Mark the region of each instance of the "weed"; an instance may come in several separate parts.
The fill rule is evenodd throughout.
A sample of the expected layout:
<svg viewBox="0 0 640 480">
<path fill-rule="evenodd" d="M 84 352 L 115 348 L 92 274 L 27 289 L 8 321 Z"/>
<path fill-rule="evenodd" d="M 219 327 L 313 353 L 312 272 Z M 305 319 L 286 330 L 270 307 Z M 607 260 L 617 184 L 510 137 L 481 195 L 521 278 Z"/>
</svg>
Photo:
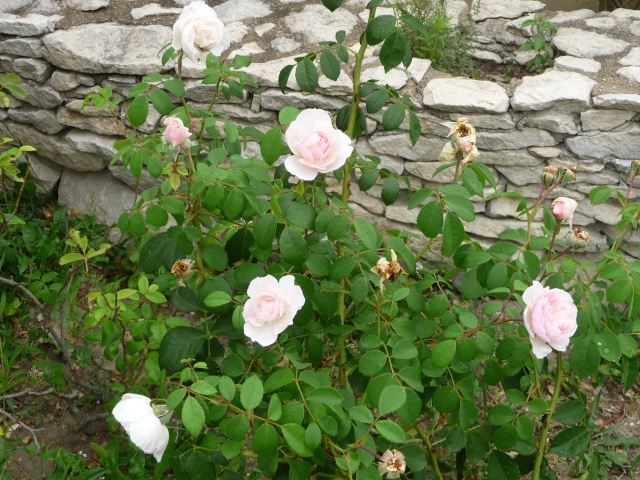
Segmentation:
<svg viewBox="0 0 640 480">
<path fill-rule="evenodd" d="M 553 58 L 554 54 L 553 49 L 549 41 L 551 37 L 555 34 L 556 30 L 553 24 L 545 20 L 544 15 L 540 14 L 531 19 L 524 21 L 520 28 L 532 27 L 532 35 L 531 39 L 520 46 L 519 51 L 535 50 L 536 54 L 527 64 L 527 69 L 532 69 L 539 73 L 543 72 L 548 68 L 552 67 L 554 63 Z"/>
</svg>

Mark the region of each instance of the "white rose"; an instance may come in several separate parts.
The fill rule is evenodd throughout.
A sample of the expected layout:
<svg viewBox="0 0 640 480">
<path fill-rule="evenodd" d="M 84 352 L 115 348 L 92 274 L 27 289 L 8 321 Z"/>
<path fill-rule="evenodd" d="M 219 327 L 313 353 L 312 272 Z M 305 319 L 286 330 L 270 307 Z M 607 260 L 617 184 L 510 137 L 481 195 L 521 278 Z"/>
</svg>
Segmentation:
<svg viewBox="0 0 640 480">
<path fill-rule="evenodd" d="M 204 51 L 209 51 L 218 57 L 231 44 L 231 36 L 213 9 L 200 0 L 186 5 L 173 27 L 173 36 L 172 45 L 174 49 L 183 51 L 186 56 L 194 62 L 198 60 Z"/>
<path fill-rule="evenodd" d="M 287 275 L 278 280 L 270 275 L 263 277 L 256 278 L 250 283 L 247 291 L 249 298 L 245 304 L 243 314 L 245 320 L 244 333 L 252 340 L 263 346 L 271 345 L 277 341 L 277 336 L 289 326 L 293 324 L 293 318 L 306 302 L 301 288 L 295 284 L 294 276 Z"/>
<path fill-rule="evenodd" d="M 352 152 L 351 139 L 343 132 L 333 127 L 330 116 L 326 111 L 318 109 L 308 109 L 301 112 L 297 118 L 291 124 L 285 134 L 286 141 L 292 153 L 285 161 L 285 167 L 288 172 L 306 181 L 314 180 L 319 173 L 327 173 L 342 167 Z"/>
<path fill-rule="evenodd" d="M 169 441 L 169 432 L 167 428 L 156 415 L 151 404 L 151 399 L 142 395 L 127 393 L 122 396 L 122 398 L 114 408 L 112 413 L 117 421 L 123 426 L 133 443 L 141 449 L 144 453 L 153 454 L 156 460 L 160 462 Z"/>
</svg>

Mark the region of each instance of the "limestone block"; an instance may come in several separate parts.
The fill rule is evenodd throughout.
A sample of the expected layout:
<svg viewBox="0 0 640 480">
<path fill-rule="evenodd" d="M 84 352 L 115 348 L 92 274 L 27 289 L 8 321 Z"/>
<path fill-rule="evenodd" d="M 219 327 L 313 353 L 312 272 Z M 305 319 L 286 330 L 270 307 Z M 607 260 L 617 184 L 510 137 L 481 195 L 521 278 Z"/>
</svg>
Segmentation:
<svg viewBox="0 0 640 480">
<path fill-rule="evenodd" d="M 554 147 L 531 147 L 527 150 L 533 155 L 540 158 L 556 158 L 563 154 L 562 148 Z"/>
<path fill-rule="evenodd" d="M 78 212 L 94 215 L 98 221 L 107 225 L 115 224 L 122 212 L 133 205 L 136 199 L 135 192 L 114 177 L 109 171 L 105 170 L 98 172 L 78 172 L 68 169 L 63 172 L 60 184 L 58 200 L 60 204 L 65 205 Z"/>
<path fill-rule="evenodd" d="M 640 21 L 633 21 L 629 27 L 629 32 L 633 34 L 633 35 L 640 36 Z"/>
<path fill-rule="evenodd" d="M 348 36 L 355 26 L 360 22 L 357 16 L 345 9 L 341 9 L 331 12 L 322 5 L 314 4 L 305 6 L 301 11 L 288 14 L 284 20 L 285 24 L 290 31 L 294 33 L 302 34 L 308 43 L 315 44 L 321 41 L 330 41 L 335 39 L 335 33 L 343 29 Z M 310 29 L 309 19 L 313 19 L 313 25 Z M 226 3 L 234 3 L 239 0 L 231 0 Z M 252 3 L 256 0 L 247 0 Z"/>
<path fill-rule="evenodd" d="M 254 80 L 259 85 L 262 87 L 278 87 L 278 77 L 282 68 L 288 65 L 294 65 L 295 61 L 293 56 L 288 56 L 265 62 L 259 63 L 253 63 L 244 69 Z M 299 88 L 295 82 L 294 72 L 293 71 L 286 86 L 289 88 L 298 90 Z"/>
<path fill-rule="evenodd" d="M 379 133 L 369 137 L 369 144 L 374 151 L 380 154 L 396 156 L 413 161 L 437 161 L 441 151 L 448 139 L 428 136 L 421 136 L 415 146 L 412 146 L 408 133 L 383 134 Z"/>
<path fill-rule="evenodd" d="M 472 9 L 473 17 L 476 22 L 492 18 L 506 18 L 511 19 L 518 18 L 527 13 L 538 11 L 544 9 L 545 5 L 539 1 L 531 0 L 522 0 L 518 1 L 508 0 L 474 0 Z"/>
<path fill-rule="evenodd" d="M 83 100 L 75 99 L 65 104 L 64 107 L 75 112 L 80 113 L 87 116 L 104 117 L 113 117 L 113 115 L 105 105 L 105 107 L 97 108 L 92 105 L 87 105 L 83 106 Z M 118 114 L 120 110 L 119 105 L 115 105 L 115 114 Z"/>
<path fill-rule="evenodd" d="M 619 69 L 616 73 L 618 75 L 636 82 L 640 83 L 640 66 L 628 66 Z"/>
<path fill-rule="evenodd" d="M 44 46 L 42 42 L 39 38 L 12 38 L 0 42 L 0 54 L 6 54 L 20 57 L 41 58 L 44 53 Z"/>
<path fill-rule="evenodd" d="M 378 85 L 387 85 L 397 90 L 403 88 L 406 84 L 408 80 L 408 77 L 404 70 L 399 68 L 395 68 L 385 73 L 383 66 L 372 68 L 367 68 L 362 71 L 361 80 L 364 82 L 371 80 L 378 80 Z"/>
<path fill-rule="evenodd" d="M 78 82 L 82 85 L 91 87 L 92 86 L 96 85 L 96 81 L 94 77 L 90 75 L 78 73 L 77 78 Z"/>
<path fill-rule="evenodd" d="M 601 108 L 614 108 L 627 110 L 631 110 L 636 112 L 640 112 L 640 94 L 617 94 L 603 94 L 593 97 L 594 106 Z"/>
<path fill-rule="evenodd" d="M 556 140 L 548 131 L 534 128 L 525 127 L 521 129 L 505 132 L 482 132 L 482 141 L 478 140 L 478 147 L 488 150 L 514 150 L 521 149 L 533 146 L 553 146 L 558 144 L 560 140 Z"/>
<path fill-rule="evenodd" d="M 5 55 L 0 55 L 0 71 L 7 72 L 14 72 L 13 64 L 14 60 L 12 57 L 4 56 Z"/>
<path fill-rule="evenodd" d="M 273 23 L 265 23 L 255 27 L 254 30 L 259 37 L 263 37 L 263 36 L 277 26 Z"/>
<path fill-rule="evenodd" d="M 65 139 L 78 151 L 90 153 L 109 163 L 117 152 L 117 150 L 114 146 L 115 142 L 121 139 L 121 137 L 115 136 L 106 136 L 83 130 L 73 129 L 66 134 Z"/>
<path fill-rule="evenodd" d="M 618 8 L 608 14 L 615 18 L 621 19 L 632 20 L 640 20 L 640 11 L 636 10 L 629 9 L 623 8 Z"/>
<path fill-rule="evenodd" d="M 195 101 L 209 104 L 215 92 L 215 85 L 203 85 L 200 81 L 192 80 L 187 80 L 185 83 L 186 98 Z M 243 103 L 247 98 L 247 90 L 245 87 L 244 92 L 244 96 L 241 100 L 233 96 L 227 101 L 222 95 L 218 95 L 216 103 Z"/>
<path fill-rule="evenodd" d="M 491 218 L 517 218 L 526 219 L 526 216 L 518 214 L 516 210 L 521 201 L 519 198 L 505 197 L 497 197 L 487 201 L 484 213 Z M 542 221 L 543 215 L 543 211 L 539 210 L 534 219 L 536 221 Z"/>
<path fill-rule="evenodd" d="M 565 144 L 572 153 L 581 158 L 604 158 L 637 159 L 640 148 L 640 126 L 636 125 L 632 125 L 620 131 L 614 132 L 603 132 L 597 135 L 591 136 L 582 136 L 570 137 L 565 140 Z"/>
<path fill-rule="evenodd" d="M 246 43 L 242 45 L 239 49 L 234 50 L 229 53 L 228 58 L 232 59 L 237 55 L 249 56 L 253 56 L 258 55 L 266 51 L 260 47 L 256 42 L 249 42 L 251 43 Z"/>
<path fill-rule="evenodd" d="M 345 99 L 338 97 L 316 94 L 310 94 L 299 92 L 291 92 L 284 95 L 279 89 L 268 89 L 261 93 L 261 107 L 268 110 L 278 111 L 287 106 L 293 106 L 297 108 L 318 108 L 328 110 L 338 110 L 348 103 Z"/>
<path fill-rule="evenodd" d="M 592 186 L 604 185 L 605 186 L 617 186 L 621 180 L 624 180 L 626 175 L 622 175 L 617 172 L 609 170 L 602 170 L 602 171 L 595 173 L 584 172 L 578 171 L 578 181 L 586 183 Z M 582 167 L 582 163 L 578 163 L 578 168 Z"/>
<path fill-rule="evenodd" d="M 536 157 L 532 155 L 525 149 L 512 150 L 492 151 L 480 149 L 480 156 L 477 160 L 485 165 L 500 166 L 538 166 L 540 173 L 544 167 L 544 160 Z"/>
<path fill-rule="evenodd" d="M 566 55 L 554 58 L 554 68 L 558 70 L 566 70 L 587 73 L 596 73 L 600 71 L 602 67 L 600 62 L 587 58 L 583 58 Z"/>
<path fill-rule="evenodd" d="M 77 79 L 77 75 L 75 72 L 71 72 L 60 70 L 55 70 L 52 74 L 49 80 L 49 85 L 57 91 L 62 92 L 71 90 L 75 88 L 80 85 Z"/>
<path fill-rule="evenodd" d="M 499 234 L 508 229 L 528 228 L 526 220 L 511 219 L 507 217 L 499 218 L 495 219 L 486 217 L 481 220 L 483 221 L 465 222 L 464 226 L 466 233 L 473 234 L 478 236 L 495 240 Z M 533 222 L 532 227 L 533 234 L 537 235 L 541 233 L 542 222 Z"/>
<path fill-rule="evenodd" d="M 552 16 L 550 21 L 556 26 L 565 23 L 581 20 L 587 19 L 595 16 L 596 14 L 593 10 L 587 9 L 578 9 L 580 10 L 558 12 L 553 16 Z"/>
<path fill-rule="evenodd" d="M 330 79 L 323 75 L 320 76 L 319 81 L 319 88 L 332 95 L 343 94 L 351 94 L 353 87 L 353 79 L 347 75 L 344 71 L 341 71 L 339 77 L 335 81 Z"/>
<path fill-rule="evenodd" d="M 520 186 L 530 184 L 540 184 L 540 176 L 543 169 L 539 166 L 534 166 L 530 167 L 524 166 L 496 166 L 495 168 L 503 175 L 505 176 L 510 183 Z"/>
<path fill-rule="evenodd" d="M 509 104 L 509 98 L 504 88 L 491 82 L 466 79 L 462 78 L 441 78 L 430 80 L 423 92 L 423 103 L 432 108 L 449 112 L 463 111 L 473 113 L 503 113 L 507 111 Z"/>
<path fill-rule="evenodd" d="M 0 13 L 13 13 L 32 3 L 34 0 L 5 0 L 0 6 Z"/>
<path fill-rule="evenodd" d="M 217 113 L 228 115 L 233 118 L 254 123 L 263 123 L 268 124 L 274 121 L 276 117 L 276 113 L 271 111 L 263 110 L 256 112 L 252 111 L 250 108 L 234 104 L 220 104 L 215 106 L 215 109 Z"/>
<path fill-rule="evenodd" d="M 169 67 L 162 66 L 158 52 L 158 47 L 168 42 L 173 35 L 170 27 L 154 25 L 148 26 L 128 26 L 111 23 L 83 25 L 45 35 L 43 39 L 46 49 L 45 58 L 59 68 L 86 73 L 116 73 L 138 75 L 167 70 Z M 130 45 L 136 45 L 135 49 Z"/>
<path fill-rule="evenodd" d="M 549 162 L 550 165 L 554 167 L 562 167 L 569 168 L 575 165 L 577 169 L 576 173 L 578 181 L 582 180 L 583 173 L 594 173 L 603 171 L 605 168 L 605 163 L 598 159 L 596 160 L 579 159 L 571 157 L 567 157 L 563 156 L 563 157 L 556 158 Z"/>
<path fill-rule="evenodd" d="M 522 121 L 523 124 L 531 127 L 543 129 L 554 133 L 575 134 L 577 133 L 576 119 L 574 115 L 558 111 L 548 110 L 543 111 L 536 111 L 525 116 Z"/>
<path fill-rule="evenodd" d="M 79 151 L 71 146 L 69 142 L 61 135 L 53 135 L 42 133 L 36 129 L 30 126 L 14 122 L 8 122 L 8 126 L 16 137 L 20 139 L 22 143 L 30 145 L 36 148 L 37 153 L 42 157 L 64 167 L 80 172 L 91 171 L 98 171 L 104 169 L 108 163 L 94 155 Z M 8 132 L 3 132 L 3 135 L 8 136 Z M 2 128 L 0 125 L 0 132 Z"/>
<path fill-rule="evenodd" d="M 411 210 L 406 209 L 408 205 L 397 202 L 395 204 L 387 206 L 385 213 L 386 218 L 403 223 L 413 225 L 417 225 L 417 219 L 421 208 L 415 208 Z"/>
<path fill-rule="evenodd" d="M 270 42 L 271 47 L 279 52 L 284 53 L 289 53 L 295 51 L 303 45 L 299 42 L 298 42 L 291 38 L 282 37 L 278 37 Z"/>
<path fill-rule="evenodd" d="M 586 19 L 585 24 L 589 27 L 594 28 L 597 30 L 610 30 L 616 27 L 617 22 L 614 18 L 606 17 L 599 17 L 595 18 Z"/>
<path fill-rule="evenodd" d="M 409 67 L 406 68 L 406 70 L 412 80 L 417 83 L 420 83 L 429 69 L 431 65 L 431 60 L 427 59 L 414 58 L 411 63 Z M 463 2 L 452 2 L 455 3 L 465 3 Z"/>
<path fill-rule="evenodd" d="M 516 124 L 511 115 L 512 114 L 506 113 L 497 115 L 470 113 L 472 114 L 450 114 L 449 117 L 451 121 L 456 121 L 460 118 L 467 118 L 469 123 L 478 129 L 503 130 L 511 130 L 515 128 Z M 480 132 L 478 136 L 482 136 Z"/>
<path fill-rule="evenodd" d="M 76 10 L 86 12 L 98 10 L 109 6 L 110 0 L 63 0 L 63 3 L 66 8 L 70 8 Z"/>
<path fill-rule="evenodd" d="M 575 28 L 560 27 L 552 40 L 553 45 L 559 50 L 569 55 L 580 57 L 591 58 L 611 55 L 623 52 L 630 44 L 622 40 L 613 38 L 607 35 L 592 32 Z"/>
<path fill-rule="evenodd" d="M 519 111 L 525 111 L 551 109 L 560 109 L 565 112 L 574 112 L 584 110 L 591 104 L 591 92 L 596 84 L 594 80 L 578 73 L 547 70 L 543 74 L 524 78 L 521 84 L 516 88 L 511 102 L 514 110 Z"/>
<path fill-rule="evenodd" d="M 406 162 L 405 167 L 406 171 L 412 175 L 425 180 L 435 182 L 446 184 L 452 183 L 455 170 L 454 167 L 443 170 L 434 176 L 435 171 L 439 168 L 443 166 L 443 162 Z"/>
<path fill-rule="evenodd" d="M 581 113 L 580 115 L 583 131 L 601 130 L 606 131 L 612 130 L 624 124 L 633 118 L 637 113 L 633 111 L 614 109 L 592 109 Z"/>
<path fill-rule="evenodd" d="M 486 50 L 476 48 L 473 51 L 472 55 L 474 59 L 489 61 L 493 62 L 497 64 L 503 64 L 503 59 L 499 54 Z"/>
<path fill-rule="evenodd" d="M 629 53 L 620 59 L 619 62 L 621 65 L 632 66 L 640 66 L 640 47 L 633 47 L 629 52 Z"/>
<path fill-rule="evenodd" d="M 124 167 L 124 166 L 120 160 L 109 168 L 109 172 L 116 178 L 135 191 L 140 192 L 153 187 L 159 187 L 163 180 L 153 178 L 143 166 L 141 173 L 141 177 L 139 180 L 135 178 L 129 169 Z"/>
<path fill-rule="evenodd" d="M 54 31 L 56 25 L 63 17 L 59 15 L 53 15 L 49 16 L 31 13 L 25 16 L 20 16 L 9 14 L 4 14 L 0 16 L 0 34 L 13 35 L 21 37 L 26 37 L 37 36 Z"/>
<path fill-rule="evenodd" d="M 119 121 L 112 117 L 106 117 L 88 116 L 71 110 L 61 106 L 57 111 L 56 115 L 59 122 L 65 125 L 72 127 L 91 131 L 99 134 L 108 135 L 118 135 L 123 132 L 123 128 Z"/>
<path fill-rule="evenodd" d="M 182 12 L 182 8 L 169 7 L 167 8 L 163 7 L 157 3 L 150 3 L 141 7 L 132 9 L 131 11 L 131 15 L 133 19 L 138 20 L 147 16 L 160 15 L 178 15 Z M 106 1 L 104 0 L 97 0 L 100 1 Z"/>
<path fill-rule="evenodd" d="M 60 179 L 63 171 L 62 168 L 45 160 L 33 152 L 30 152 L 28 158 L 30 166 L 30 179 L 35 181 L 37 194 L 46 195 L 52 192 Z M 21 163 L 25 159 L 21 156 L 17 163 Z"/>
<path fill-rule="evenodd" d="M 40 109 L 25 108 L 23 109 L 12 109 L 8 110 L 8 117 L 18 122 L 32 125 L 42 132 L 53 135 L 59 132 L 65 128 L 65 126 L 59 123 L 54 112 L 50 110 Z"/>
<path fill-rule="evenodd" d="M 354 147 L 361 156 L 370 155 L 377 156 L 381 161 L 379 168 L 385 168 L 397 175 L 402 175 L 404 172 L 405 161 L 400 157 L 389 155 L 382 155 L 374 151 L 371 147 L 366 137 L 362 136 L 357 139 Z"/>
<path fill-rule="evenodd" d="M 53 70 L 53 66 L 44 60 L 32 58 L 17 58 L 14 62 L 14 68 L 17 74 L 24 78 L 30 79 L 41 83 L 47 81 Z"/>
<path fill-rule="evenodd" d="M 24 81 L 19 85 L 24 89 L 25 97 L 20 100 L 30 104 L 35 107 L 47 109 L 55 108 L 63 103 L 64 99 L 56 90 L 47 85 L 42 85 L 28 81 Z"/>
<path fill-rule="evenodd" d="M 234 22 L 241 22 L 245 20 L 259 18 L 267 17 L 272 14 L 272 9 L 267 3 L 261 0 L 229 0 L 213 8 L 222 22 L 226 24 Z"/>
</svg>

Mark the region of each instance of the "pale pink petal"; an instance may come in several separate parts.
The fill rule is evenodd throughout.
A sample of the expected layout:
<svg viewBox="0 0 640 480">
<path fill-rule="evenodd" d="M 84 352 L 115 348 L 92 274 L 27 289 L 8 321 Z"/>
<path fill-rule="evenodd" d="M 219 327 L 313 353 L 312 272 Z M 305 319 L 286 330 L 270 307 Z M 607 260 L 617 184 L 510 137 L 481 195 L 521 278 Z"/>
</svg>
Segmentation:
<svg viewBox="0 0 640 480">
<path fill-rule="evenodd" d="M 287 171 L 291 174 L 296 176 L 302 180 L 307 181 L 311 181 L 315 179 L 319 173 L 317 169 L 312 168 L 305 165 L 300 162 L 300 157 L 293 155 L 287 158 L 284 163 Z"/>
</svg>

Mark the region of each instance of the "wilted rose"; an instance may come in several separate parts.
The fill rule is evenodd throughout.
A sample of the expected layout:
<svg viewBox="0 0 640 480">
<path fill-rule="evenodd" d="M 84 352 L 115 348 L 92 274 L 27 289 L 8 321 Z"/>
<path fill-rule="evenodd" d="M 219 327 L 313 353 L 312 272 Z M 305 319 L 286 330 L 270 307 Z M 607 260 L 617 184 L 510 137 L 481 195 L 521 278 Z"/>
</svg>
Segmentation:
<svg viewBox="0 0 640 480">
<path fill-rule="evenodd" d="M 564 352 L 569 344 L 570 339 L 577 329 L 577 309 L 571 296 L 566 291 L 555 288 L 544 287 L 535 280 L 532 285 L 525 290 L 522 297 L 526 305 L 524 312 L 524 324 L 529 334 L 534 355 L 538 358 L 545 358 L 553 349 Z"/>
<path fill-rule="evenodd" d="M 244 333 L 252 340 L 263 346 L 267 346 L 276 342 L 277 336 L 289 326 L 293 324 L 293 319 L 297 311 L 301 309 L 305 302 L 302 289 L 295 284 L 295 278 L 291 275 L 287 275 L 278 280 L 270 275 L 253 279 L 250 283 L 247 292 L 250 298 L 246 301 L 243 311 L 243 316 L 245 320 Z"/>
<path fill-rule="evenodd" d="M 163 122 L 166 127 L 165 131 L 163 132 L 163 136 L 171 145 L 175 147 L 182 144 L 191 137 L 191 133 L 187 127 L 185 127 L 181 119 L 177 117 L 166 117 Z"/>
<path fill-rule="evenodd" d="M 112 412 L 115 418 L 123 427 L 130 437 L 131 441 L 145 453 L 154 455 L 155 459 L 160 462 L 169 441 L 169 432 L 167 428 L 161 421 L 156 414 L 151 404 L 151 399 L 142 395 L 128 393 L 123 395 L 121 400 L 117 403 Z"/>
<path fill-rule="evenodd" d="M 456 123 L 450 122 L 446 122 L 441 125 L 451 128 L 447 136 L 452 138 L 445 145 L 439 157 L 440 161 L 450 161 L 454 159 L 459 152 L 462 156 L 462 164 L 466 163 L 478 157 L 479 153 L 476 146 L 476 132 L 475 127 L 467 122 L 467 118 L 459 118 Z"/>
<path fill-rule="evenodd" d="M 578 227 L 573 227 L 569 235 L 569 242 L 575 247 L 579 248 L 583 248 L 587 246 L 589 238 L 589 234 L 585 229 Z"/>
<path fill-rule="evenodd" d="M 208 51 L 218 56 L 229 47 L 231 40 L 230 34 L 226 29 L 214 10 L 203 1 L 195 1 L 186 5 L 173 27 L 173 36 L 172 45 L 174 49 L 180 50 L 190 59 L 195 62 L 199 59 L 203 52 Z"/>
<path fill-rule="evenodd" d="M 171 269 L 172 274 L 179 278 L 179 285 L 184 287 L 184 281 L 191 276 L 194 272 L 193 264 L 193 260 L 189 259 L 182 259 L 175 262 Z"/>
<path fill-rule="evenodd" d="M 288 172 L 306 181 L 314 180 L 319 173 L 327 173 L 342 167 L 352 152 L 351 139 L 341 131 L 333 127 L 330 116 L 326 111 L 318 109 L 308 109 L 301 112 L 296 119 L 290 125 L 285 134 L 287 144 L 292 153 L 285 161 L 285 167 Z"/>
<path fill-rule="evenodd" d="M 396 479 L 400 477 L 400 475 L 404 473 L 406 469 L 406 463 L 404 454 L 396 449 L 385 451 L 381 457 L 378 466 L 379 473 L 382 475 L 386 474 L 388 479 Z"/>
</svg>

